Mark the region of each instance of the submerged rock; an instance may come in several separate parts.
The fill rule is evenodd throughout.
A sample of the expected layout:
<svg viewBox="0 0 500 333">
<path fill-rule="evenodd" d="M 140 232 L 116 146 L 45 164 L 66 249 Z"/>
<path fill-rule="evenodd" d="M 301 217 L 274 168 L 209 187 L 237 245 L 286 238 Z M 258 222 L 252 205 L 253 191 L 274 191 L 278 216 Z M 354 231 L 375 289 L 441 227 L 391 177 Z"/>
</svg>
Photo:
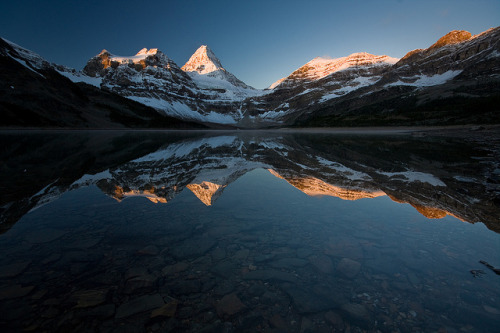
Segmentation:
<svg viewBox="0 0 500 333">
<path fill-rule="evenodd" d="M 339 263 L 337 266 L 337 271 L 338 271 L 342 274 L 348 278 L 353 278 L 359 273 L 361 265 L 360 263 L 351 259 L 347 258 L 343 258 Z"/>
<path fill-rule="evenodd" d="M 171 318 L 175 316 L 177 309 L 178 302 L 175 300 L 173 300 L 168 303 L 157 309 L 153 310 L 150 317 L 152 318 L 161 317 L 167 317 Z"/>
<path fill-rule="evenodd" d="M 249 280 L 266 280 L 273 281 L 294 282 L 298 282 L 298 280 L 293 274 L 277 270 L 271 269 L 264 270 L 259 270 L 251 271 L 244 275 L 242 279 Z"/>
<path fill-rule="evenodd" d="M 320 272 L 327 274 L 332 274 L 334 270 L 333 265 L 331 260 L 328 256 L 324 255 L 321 255 L 317 256 L 313 256 L 309 257 L 309 260 L 313 266 L 317 268 Z"/>
<path fill-rule="evenodd" d="M 66 234 L 66 232 L 61 230 L 53 229 L 44 229 L 44 230 L 33 232 L 27 235 L 26 236 L 25 238 L 28 242 L 33 243 L 45 243 L 50 242 L 59 238 Z"/>
<path fill-rule="evenodd" d="M 33 286 L 12 285 L 14 286 L 9 286 L 1 288 L 0 291 L 0 300 L 12 299 L 15 298 L 22 297 L 29 294 L 34 288 L 34 286 Z"/>
<path fill-rule="evenodd" d="M 342 304 L 341 308 L 347 315 L 347 316 L 351 318 L 353 322 L 363 326 L 367 326 L 367 327 L 371 325 L 371 319 L 370 314 L 367 310 L 364 305 L 355 303 L 347 303 L 343 305 Z"/>
<path fill-rule="evenodd" d="M 28 266 L 31 262 L 32 261 L 27 261 L 25 262 L 15 263 L 0 267 L 0 278 L 8 278 L 15 277 L 23 272 Z"/>
<path fill-rule="evenodd" d="M 217 311 L 220 316 L 225 314 L 230 316 L 235 314 L 239 312 L 245 308 L 245 306 L 234 292 L 225 296 L 218 302 L 217 307 Z"/>
<path fill-rule="evenodd" d="M 194 238 L 186 240 L 176 247 L 172 248 L 171 253 L 174 257 L 178 259 L 182 259 L 202 256 L 214 246 L 215 246 L 216 242 L 214 239 L 202 237 Z"/>
<path fill-rule="evenodd" d="M 139 313 L 148 311 L 153 309 L 162 307 L 165 304 L 163 299 L 160 294 L 155 294 L 153 295 L 145 295 L 131 300 L 119 306 L 116 312 L 115 318 L 120 319 L 128 317 Z"/>
<path fill-rule="evenodd" d="M 107 294 L 107 290 L 83 290 L 77 292 L 73 294 L 73 298 L 78 302 L 75 308 L 82 308 L 93 307 L 98 305 L 104 303 Z"/>
</svg>

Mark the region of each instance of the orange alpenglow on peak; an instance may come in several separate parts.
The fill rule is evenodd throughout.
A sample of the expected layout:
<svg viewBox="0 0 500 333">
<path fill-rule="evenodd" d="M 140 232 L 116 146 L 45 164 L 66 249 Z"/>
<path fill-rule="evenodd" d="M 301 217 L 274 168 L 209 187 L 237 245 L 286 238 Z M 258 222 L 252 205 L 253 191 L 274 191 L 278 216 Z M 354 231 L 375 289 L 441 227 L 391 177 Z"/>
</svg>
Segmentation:
<svg viewBox="0 0 500 333">
<path fill-rule="evenodd" d="M 202 44 L 195 52 L 181 69 L 187 72 L 197 72 L 200 74 L 207 74 L 216 71 L 220 70 L 224 70 L 219 60 L 208 46 Z"/>
<path fill-rule="evenodd" d="M 386 195 L 384 191 L 366 191 L 359 189 L 349 189 L 329 184 L 319 179 L 313 177 L 293 178 L 287 178 L 280 176 L 275 170 L 269 169 L 267 170 L 276 177 L 286 180 L 290 184 L 304 193 L 310 196 L 330 196 L 351 201 L 366 198 L 373 198 Z"/>
<path fill-rule="evenodd" d="M 157 53 L 158 51 L 158 49 L 157 48 L 153 48 L 149 50 L 146 48 L 144 48 L 140 50 L 136 55 L 152 55 Z"/>
<path fill-rule="evenodd" d="M 192 191 L 195 196 L 207 206 L 211 206 L 221 194 L 226 185 L 221 185 L 213 183 L 206 181 L 204 181 L 199 184 L 187 184 L 187 188 Z"/>
<path fill-rule="evenodd" d="M 473 36 L 470 32 L 462 30 L 453 30 L 439 39 L 438 40 L 435 44 L 432 45 L 428 48 L 431 49 L 438 48 L 446 45 L 455 44 L 468 40 Z"/>
<path fill-rule="evenodd" d="M 439 219 L 443 218 L 447 216 L 451 216 L 463 222 L 466 220 L 450 212 L 436 207 L 420 205 L 421 204 L 416 204 L 395 198 L 393 195 L 388 194 L 388 196 L 392 201 L 403 204 L 408 203 L 417 210 L 420 214 L 429 219 Z"/>
<path fill-rule="evenodd" d="M 111 195 L 114 199 L 120 202 L 125 199 L 131 197 L 144 197 L 150 201 L 154 203 L 167 203 L 167 199 L 154 194 L 154 188 L 150 190 L 143 190 L 145 191 L 136 190 L 124 191 L 122 187 L 116 185 L 115 189 Z"/>
</svg>

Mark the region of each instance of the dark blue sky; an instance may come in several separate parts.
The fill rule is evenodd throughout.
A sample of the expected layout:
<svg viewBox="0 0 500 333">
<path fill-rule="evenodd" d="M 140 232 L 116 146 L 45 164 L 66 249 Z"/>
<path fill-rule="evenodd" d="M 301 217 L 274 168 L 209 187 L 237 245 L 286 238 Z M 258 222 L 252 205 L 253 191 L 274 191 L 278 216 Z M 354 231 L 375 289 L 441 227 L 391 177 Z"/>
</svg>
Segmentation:
<svg viewBox="0 0 500 333">
<path fill-rule="evenodd" d="M 190 0 L 168 1 L 45 1 L 3 0 L 0 5 L 0 36 L 36 52 L 52 62 L 82 69 L 88 59 L 105 49 L 116 55 L 133 55 L 143 47 L 160 49 L 181 67 L 201 44 L 209 45 L 227 70 L 254 87 L 263 88 L 318 56 L 343 57 L 355 52 L 365 52 L 400 57 L 412 49 L 428 47 L 443 35 L 454 29 L 465 30 L 475 34 L 500 24 L 500 0 L 448 1 L 431 0 L 319 1 L 259 1 L 198 1 Z"/>
</svg>

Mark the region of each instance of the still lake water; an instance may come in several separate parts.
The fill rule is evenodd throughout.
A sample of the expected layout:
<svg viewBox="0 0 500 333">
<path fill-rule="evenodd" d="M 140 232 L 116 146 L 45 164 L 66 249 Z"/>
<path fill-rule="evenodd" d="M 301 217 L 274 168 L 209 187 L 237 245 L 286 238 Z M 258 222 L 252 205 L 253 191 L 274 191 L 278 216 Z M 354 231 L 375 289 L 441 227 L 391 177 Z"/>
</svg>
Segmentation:
<svg viewBox="0 0 500 333">
<path fill-rule="evenodd" d="M 399 135 L 365 135 L 262 132 L 10 132 L 1 134 L 0 321 L 1 332 L 345 332 L 497 332 L 500 325 L 500 276 L 479 261 L 500 267 L 500 156 L 498 135 L 470 138 Z"/>
</svg>

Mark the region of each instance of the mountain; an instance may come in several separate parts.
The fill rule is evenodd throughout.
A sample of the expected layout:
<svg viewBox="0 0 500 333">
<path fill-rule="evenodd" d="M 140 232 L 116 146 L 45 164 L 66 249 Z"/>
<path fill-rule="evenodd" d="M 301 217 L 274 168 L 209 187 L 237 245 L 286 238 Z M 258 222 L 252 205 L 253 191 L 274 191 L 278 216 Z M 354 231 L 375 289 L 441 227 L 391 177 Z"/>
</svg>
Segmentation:
<svg viewBox="0 0 500 333">
<path fill-rule="evenodd" d="M 247 85 L 232 74 L 224 69 L 220 61 L 209 47 L 205 45 L 201 45 L 195 52 L 181 69 L 191 75 L 191 76 L 200 87 L 217 87 L 219 84 L 221 88 L 227 87 L 227 83 L 229 83 L 235 87 L 254 90 L 255 89 Z M 216 79 L 214 80 L 206 80 L 209 78 Z"/>
<path fill-rule="evenodd" d="M 9 41 L 0 38 L 0 122 L 3 127 L 60 127 L 83 128 L 115 128 L 138 127 L 142 128 L 159 127 L 165 128 L 172 127 L 182 128 L 201 127 L 197 124 L 191 124 L 178 119 L 161 115 L 154 109 L 95 87 L 89 84 L 98 85 L 94 79 L 76 72 L 72 73 L 70 69 L 50 63 L 37 54 Z M 67 76 L 78 77 L 85 83 L 74 84 Z"/>
<path fill-rule="evenodd" d="M 152 107 L 167 115 L 183 119 L 207 123 L 230 124 L 236 124 L 240 117 L 237 105 L 250 96 L 262 94 L 263 93 L 247 85 L 223 68 L 221 62 L 207 46 L 201 46 L 191 57 L 189 61 L 181 68 L 158 49 L 143 49 L 133 56 L 118 56 L 104 50 L 96 56 L 89 60 L 83 71 L 83 75 L 90 78 L 101 79 L 100 87 Z M 82 76 L 72 78 L 76 81 L 80 80 Z"/>
<path fill-rule="evenodd" d="M 309 108 L 294 120 L 298 126 L 401 125 L 421 125 L 483 123 L 500 123 L 500 27 L 488 30 L 475 36 L 463 31 L 453 31 L 444 36 L 428 48 L 411 51 L 381 74 L 383 75 L 371 84 L 352 91 L 344 96 L 326 100 Z M 317 97 L 309 95 L 311 100 L 317 100 Z"/>
<path fill-rule="evenodd" d="M 72 127 L 99 126 L 127 126 L 131 127 L 170 126 L 173 117 L 183 121 L 192 121 L 215 127 L 262 128 L 288 126 L 304 127 L 337 126 L 447 125 L 500 123 L 500 26 L 474 36 L 465 31 L 453 31 L 440 38 L 427 48 L 410 51 L 401 59 L 361 52 L 335 59 L 315 58 L 264 90 L 253 89 L 226 70 L 210 48 L 203 44 L 181 68 L 161 50 L 144 48 L 131 56 L 119 56 L 104 50 L 89 60 L 82 72 L 61 65 L 51 64 L 32 52 L 10 43 L 3 42 L 2 103 L 7 111 L 4 115 L 5 123 L 20 126 L 53 126 L 45 115 L 61 119 L 60 126 Z M 68 85 L 62 75 L 78 85 Z M 20 95 L 11 86 L 22 87 Z M 48 76 L 53 85 L 43 83 Z M 22 83 L 10 84 L 16 80 Z M 27 86 L 37 84 L 37 88 Z"/>
<path fill-rule="evenodd" d="M 345 57 L 335 59 L 331 59 L 319 57 L 315 58 L 304 65 L 285 78 L 279 80 L 271 85 L 272 89 L 280 89 L 293 87 L 305 84 L 306 83 L 316 81 L 332 74 L 336 72 L 350 70 L 363 70 L 366 72 L 382 68 L 386 68 L 396 63 L 399 59 L 390 57 L 385 55 L 377 56 L 363 52 L 361 53 L 355 53 Z"/>
</svg>

